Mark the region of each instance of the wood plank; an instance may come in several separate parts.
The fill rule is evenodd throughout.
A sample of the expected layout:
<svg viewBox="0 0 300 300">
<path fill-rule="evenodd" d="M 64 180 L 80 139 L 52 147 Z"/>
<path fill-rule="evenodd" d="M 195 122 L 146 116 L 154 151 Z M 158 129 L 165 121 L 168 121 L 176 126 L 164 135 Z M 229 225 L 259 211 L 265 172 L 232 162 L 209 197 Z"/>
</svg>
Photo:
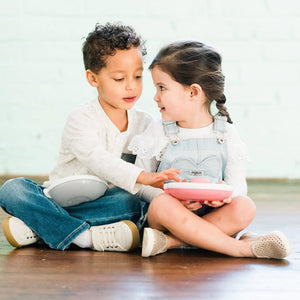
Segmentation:
<svg viewBox="0 0 300 300">
<path fill-rule="evenodd" d="M 259 182 L 251 182 L 249 186 L 249 193 L 256 201 L 258 209 L 257 217 L 248 230 L 263 232 L 275 229 L 279 229 L 285 232 L 291 241 L 292 249 L 291 255 L 286 260 L 277 260 L 242 258 L 233 258 L 198 249 L 175 249 L 161 255 L 149 258 L 141 258 L 139 249 L 132 253 L 105 253 L 79 249 L 74 247 L 67 251 L 57 251 L 41 246 L 27 247 L 20 249 L 15 249 L 8 244 L 0 231 L 0 299 L 76 299 L 80 298 L 91 299 L 151 299 L 155 298 L 168 299 L 299 299 L 300 291 L 300 187 L 297 183 Z M 4 218 L 7 214 L 0 212 L 0 219 Z"/>
</svg>

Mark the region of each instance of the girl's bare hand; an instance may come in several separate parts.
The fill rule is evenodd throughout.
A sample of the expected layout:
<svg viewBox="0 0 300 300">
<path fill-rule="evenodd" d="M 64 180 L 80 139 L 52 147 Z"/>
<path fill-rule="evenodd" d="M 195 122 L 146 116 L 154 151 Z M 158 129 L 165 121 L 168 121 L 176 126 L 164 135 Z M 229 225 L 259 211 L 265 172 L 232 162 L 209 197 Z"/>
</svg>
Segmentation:
<svg viewBox="0 0 300 300">
<path fill-rule="evenodd" d="M 232 198 L 228 198 L 226 199 L 225 199 L 221 201 L 205 201 L 202 203 L 211 207 L 217 208 L 229 203 L 232 201 Z"/>
<path fill-rule="evenodd" d="M 217 208 L 223 206 L 225 204 L 227 204 L 231 203 L 232 199 L 231 197 L 226 199 L 225 199 L 221 201 L 205 201 L 202 203 L 211 207 Z M 227 184 L 223 181 L 221 181 L 217 184 Z"/>
<path fill-rule="evenodd" d="M 195 211 L 201 208 L 202 206 L 202 204 L 198 201 L 181 200 L 180 200 L 183 205 L 188 209 L 191 211 Z"/>
</svg>

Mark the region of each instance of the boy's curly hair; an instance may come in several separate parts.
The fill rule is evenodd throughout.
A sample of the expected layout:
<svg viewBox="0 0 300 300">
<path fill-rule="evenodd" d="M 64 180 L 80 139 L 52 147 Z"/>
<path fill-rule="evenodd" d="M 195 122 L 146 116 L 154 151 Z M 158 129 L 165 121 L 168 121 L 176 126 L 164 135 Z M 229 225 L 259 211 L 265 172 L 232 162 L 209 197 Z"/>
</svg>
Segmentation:
<svg viewBox="0 0 300 300">
<path fill-rule="evenodd" d="M 95 27 L 94 31 L 90 32 L 87 37 L 84 43 L 82 48 L 84 64 L 86 70 L 89 69 L 94 73 L 98 73 L 106 64 L 106 58 L 110 55 L 114 55 L 117 49 L 122 50 L 129 49 L 132 47 L 139 47 L 143 56 L 146 55 L 145 43 L 137 33 L 129 26 L 119 24 L 115 24 L 107 23 L 105 25 L 101 25 L 97 23 Z"/>
</svg>

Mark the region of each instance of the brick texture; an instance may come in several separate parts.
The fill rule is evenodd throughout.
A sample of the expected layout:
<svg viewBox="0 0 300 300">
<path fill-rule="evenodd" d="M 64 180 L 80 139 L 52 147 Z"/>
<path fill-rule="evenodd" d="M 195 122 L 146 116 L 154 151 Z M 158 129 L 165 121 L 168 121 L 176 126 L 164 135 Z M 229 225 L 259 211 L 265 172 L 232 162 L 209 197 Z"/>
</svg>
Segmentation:
<svg viewBox="0 0 300 300">
<path fill-rule="evenodd" d="M 172 41 L 182 39 L 196 39 L 214 46 L 220 51 L 223 57 L 223 69 L 226 76 L 226 93 L 228 101 L 228 109 L 241 136 L 248 146 L 251 159 L 248 170 L 248 177 L 281 178 L 300 178 L 299 112 L 300 108 L 299 94 L 300 70 L 300 1 L 292 0 L 281 1 L 277 0 L 188 0 L 184 1 L 174 0 L 157 1 L 135 0 L 122 1 L 76 0 L 49 1 L 31 0 L 16 0 L 8 1 L 0 0 L 0 127 L 1 131 L 0 148 L 0 174 L 47 174 L 56 163 L 61 134 L 67 115 L 73 107 L 82 102 L 89 100 L 96 95 L 95 91 L 86 83 L 81 51 L 82 40 L 93 28 L 96 22 L 119 21 L 133 26 L 147 41 L 148 55 L 145 62 L 146 67 L 161 46 Z M 143 95 L 137 106 L 158 117 L 160 116 L 153 101 L 154 90 L 149 73 L 146 69 L 144 77 L 144 90 Z"/>
</svg>

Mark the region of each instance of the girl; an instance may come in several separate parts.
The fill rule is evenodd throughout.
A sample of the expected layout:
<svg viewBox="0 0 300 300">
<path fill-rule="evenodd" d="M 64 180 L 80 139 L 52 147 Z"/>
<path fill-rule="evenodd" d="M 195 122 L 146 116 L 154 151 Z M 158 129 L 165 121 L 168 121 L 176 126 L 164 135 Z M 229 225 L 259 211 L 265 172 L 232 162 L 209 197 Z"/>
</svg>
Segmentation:
<svg viewBox="0 0 300 300">
<path fill-rule="evenodd" d="M 159 107 L 163 122 L 152 122 L 146 131 L 141 135 L 134 138 L 129 148 L 138 155 L 137 163 L 150 171 L 167 169 L 171 167 L 182 170 L 181 179 L 189 181 L 194 177 L 204 177 L 209 179 L 211 183 L 221 183 L 225 182 L 235 188 L 232 197 L 222 201 L 204 202 L 204 206 L 194 201 L 180 201 L 158 189 L 148 187 L 139 192 L 141 196 L 151 202 L 149 208 L 147 217 L 150 228 L 145 228 L 142 250 L 142 256 L 147 257 L 162 253 L 172 248 L 184 245 L 191 245 L 236 257 L 256 257 L 283 258 L 289 254 L 289 244 L 287 238 L 280 232 L 272 232 L 263 236 L 244 235 L 238 240 L 234 238 L 238 233 L 249 225 L 255 216 L 255 206 L 253 202 L 247 195 L 247 188 L 245 176 L 245 164 L 247 160 L 247 151 L 233 126 L 228 112 L 225 106 L 226 98 L 224 94 L 224 76 L 221 69 L 221 57 L 214 49 L 204 44 L 194 41 L 184 41 L 171 44 L 161 50 L 150 66 L 153 80 L 157 91 L 154 99 Z M 216 116 L 211 115 L 211 105 L 214 100 L 218 111 Z"/>
</svg>

